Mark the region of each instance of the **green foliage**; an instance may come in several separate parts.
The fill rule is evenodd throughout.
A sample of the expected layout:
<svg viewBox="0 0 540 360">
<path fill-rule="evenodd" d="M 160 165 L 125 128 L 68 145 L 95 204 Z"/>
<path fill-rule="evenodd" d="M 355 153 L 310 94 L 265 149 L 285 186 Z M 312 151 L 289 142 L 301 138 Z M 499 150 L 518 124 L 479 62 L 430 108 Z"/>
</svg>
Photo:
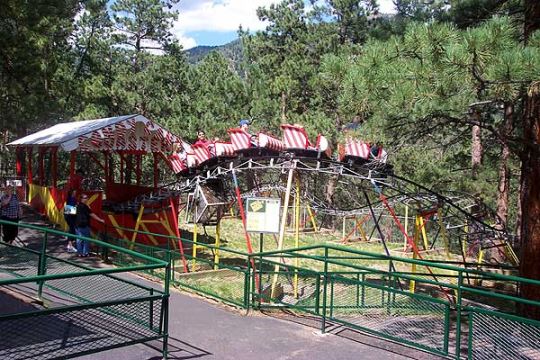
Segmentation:
<svg viewBox="0 0 540 360">
<path fill-rule="evenodd" d="M 63 119 L 84 119 L 140 112 L 190 141 L 198 128 L 204 128 L 210 137 L 227 138 L 226 131 L 242 118 L 255 118 L 253 131 L 264 130 L 279 136 L 279 125 L 284 122 L 303 124 L 313 140 L 317 133 L 324 133 L 335 146 L 346 138 L 341 129 L 350 122 L 360 125 L 352 134 L 367 141 L 384 143 L 397 173 L 437 190 L 454 189 L 483 195 L 488 203 L 495 203 L 501 147 L 508 142 L 512 151 L 508 166 L 517 174 L 520 153 L 523 149 L 521 116 L 527 84 L 538 79 L 540 72 L 540 33 L 532 34 L 526 46 L 522 41 L 522 2 L 518 0 L 474 0 L 448 1 L 395 0 L 399 12 L 394 16 L 380 16 L 376 0 L 328 0 L 318 1 L 284 0 L 257 11 L 259 18 L 268 24 L 264 30 L 255 33 L 239 30 L 239 42 L 214 49 L 193 49 L 184 53 L 173 37 L 171 27 L 178 14 L 174 9 L 177 0 L 41 0 L 35 3 L 7 0 L 0 3 L 0 115 L 2 128 L 21 132 Z M 470 178 L 471 125 L 482 126 L 483 163 L 476 180 Z M 505 133 L 502 107 L 508 104 L 515 105 L 509 133 Z M 510 187 L 517 188 L 514 176 Z M 471 117 L 475 113 L 482 114 L 478 119 Z"/>
<path fill-rule="evenodd" d="M 0 125 L 2 129 L 8 129 L 21 133 L 27 127 L 35 124 L 60 120 L 61 116 L 60 105 L 58 101 L 62 96 L 62 85 L 57 82 L 57 71 L 61 71 L 63 64 L 68 60 L 65 55 L 68 44 L 67 40 L 73 29 L 71 21 L 80 6 L 76 0 L 46 0 L 33 2 L 12 0 L 0 1 L 0 73 Z"/>
</svg>

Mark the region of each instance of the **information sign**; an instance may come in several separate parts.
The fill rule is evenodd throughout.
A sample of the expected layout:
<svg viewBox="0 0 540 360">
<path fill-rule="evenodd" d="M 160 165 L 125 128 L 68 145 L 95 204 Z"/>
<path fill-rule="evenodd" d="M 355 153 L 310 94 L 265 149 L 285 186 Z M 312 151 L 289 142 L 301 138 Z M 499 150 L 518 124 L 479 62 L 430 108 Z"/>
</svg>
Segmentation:
<svg viewBox="0 0 540 360">
<path fill-rule="evenodd" d="M 263 233 L 279 233 L 280 209 L 280 199 L 268 198 L 248 198 L 246 201 L 246 227 L 248 232 Z"/>
</svg>

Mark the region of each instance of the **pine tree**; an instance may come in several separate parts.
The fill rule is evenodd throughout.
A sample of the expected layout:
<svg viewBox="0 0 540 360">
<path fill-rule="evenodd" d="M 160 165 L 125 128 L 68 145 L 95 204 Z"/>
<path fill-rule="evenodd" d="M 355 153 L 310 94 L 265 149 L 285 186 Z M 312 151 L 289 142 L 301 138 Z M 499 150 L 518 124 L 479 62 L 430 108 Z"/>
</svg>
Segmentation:
<svg viewBox="0 0 540 360">
<path fill-rule="evenodd" d="M 68 37 L 72 30 L 72 21 L 79 8 L 79 0 L 45 0 L 32 2 L 11 0 L 0 1 L 0 129 L 8 129 L 20 135 L 25 134 L 26 128 L 61 120 L 64 116 L 61 105 L 63 96 L 61 84 L 57 82 L 57 72 L 64 62 L 68 47 Z"/>
</svg>

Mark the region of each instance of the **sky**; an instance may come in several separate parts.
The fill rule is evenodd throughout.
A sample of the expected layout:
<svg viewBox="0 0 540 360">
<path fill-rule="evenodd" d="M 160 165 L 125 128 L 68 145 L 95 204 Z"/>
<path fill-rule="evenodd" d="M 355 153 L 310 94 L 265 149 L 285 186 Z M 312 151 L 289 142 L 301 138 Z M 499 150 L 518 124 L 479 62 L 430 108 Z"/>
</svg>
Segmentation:
<svg viewBox="0 0 540 360">
<path fill-rule="evenodd" d="M 174 23 L 173 32 L 185 49 L 203 45 L 208 45 L 212 46 L 225 44 L 237 38 L 237 31 L 240 25 L 245 29 L 252 31 L 262 30 L 265 26 L 264 22 L 259 21 L 256 14 L 256 9 L 262 6 L 266 7 L 273 3 L 280 2 L 277 0 L 182 0 L 179 5 L 179 19 Z M 395 12 L 392 0 L 378 0 L 381 13 L 390 13 Z"/>
</svg>

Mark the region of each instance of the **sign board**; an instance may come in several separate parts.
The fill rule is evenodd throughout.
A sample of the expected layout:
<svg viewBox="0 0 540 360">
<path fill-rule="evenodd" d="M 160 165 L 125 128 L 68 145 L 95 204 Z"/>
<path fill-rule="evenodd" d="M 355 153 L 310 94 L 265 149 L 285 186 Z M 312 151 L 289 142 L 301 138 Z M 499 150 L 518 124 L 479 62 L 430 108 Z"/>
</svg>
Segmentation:
<svg viewBox="0 0 540 360">
<path fill-rule="evenodd" d="M 268 198 L 248 198 L 246 201 L 246 228 L 248 232 L 265 233 L 279 233 L 280 211 L 280 199 Z"/>
<path fill-rule="evenodd" d="M 6 186 L 19 187 L 23 186 L 22 185 L 22 180 L 18 179 L 14 179 L 16 180 L 6 180 Z"/>
</svg>

